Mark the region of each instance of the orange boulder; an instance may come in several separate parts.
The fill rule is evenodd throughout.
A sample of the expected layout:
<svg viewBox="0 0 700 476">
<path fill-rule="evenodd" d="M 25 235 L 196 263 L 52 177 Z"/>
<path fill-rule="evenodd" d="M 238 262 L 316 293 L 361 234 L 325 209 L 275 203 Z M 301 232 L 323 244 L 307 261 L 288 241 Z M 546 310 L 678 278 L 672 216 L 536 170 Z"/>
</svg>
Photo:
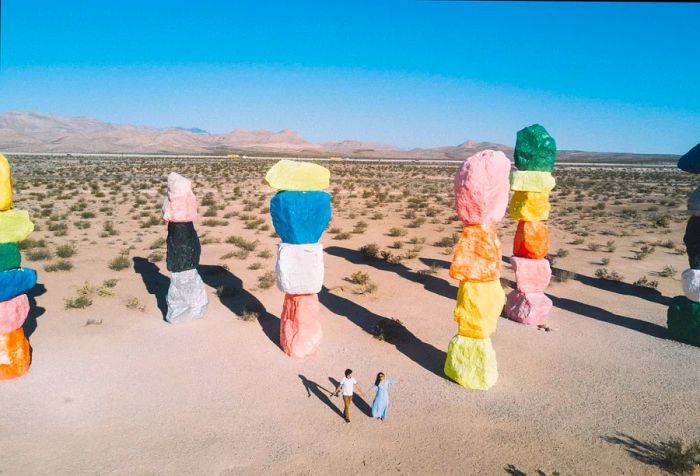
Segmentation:
<svg viewBox="0 0 700 476">
<path fill-rule="evenodd" d="M 464 227 L 463 232 L 457 244 L 449 273 L 452 278 L 461 281 L 481 282 L 497 280 L 500 276 L 501 264 L 501 243 L 498 237 L 496 225 L 469 225 Z"/>
<path fill-rule="evenodd" d="M 533 259 L 542 259 L 546 257 L 549 249 L 549 243 L 548 228 L 545 222 L 539 221 L 519 221 L 513 243 L 513 255 Z"/>
<path fill-rule="evenodd" d="M 23 330 L 21 327 L 7 334 L 0 334 L 0 380 L 9 380 L 23 375 L 28 371 L 30 363 L 30 357 L 29 344 L 24 334 Z"/>
</svg>

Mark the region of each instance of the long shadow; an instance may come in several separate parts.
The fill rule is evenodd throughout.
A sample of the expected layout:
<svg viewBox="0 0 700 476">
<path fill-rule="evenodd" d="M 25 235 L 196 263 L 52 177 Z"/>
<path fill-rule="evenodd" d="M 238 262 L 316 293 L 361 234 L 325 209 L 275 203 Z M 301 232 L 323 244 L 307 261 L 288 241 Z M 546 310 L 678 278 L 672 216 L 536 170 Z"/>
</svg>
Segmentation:
<svg viewBox="0 0 700 476">
<path fill-rule="evenodd" d="M 141 257 L 134 257 L 133 260 L 134 271 L 141 276 L 148 293 L 154 295 L 156 299 L 157 306 L 161 313 L 164 321 L 167 314 L 167 303 L 166 298 L 170 282 L 170 278 L 162 274 L 157 266 L 146 259 Z"/>
<path fill-rule="evenodd" d="M 629 456 L 645 464 L 652 465 L 662 469 L 673 474 L 680 474 L 678 464 L 671 455 L 677 454 L 679 449 L 678 444 L 671 441 L 657 443 L 639 440 L 624 433 L 616 433 L 615 435 L 609 436 L 602 436 L 601 438 L 608 443 L 621 446 L 625 449 Z M 690 464 L 690 469 L 695 465 Z"/>
<path fill-rule="evenodd" d="M 401 264 L 391 264 L 379 259 L 367 259 L 361 252 L 343 247 L 332 246 L 324 249 L 325 252 L 331 255 L 341 257 L 354 264 L 366 264 L 380 270 L 393 272 L 405 279 L 422 284 L 426 290 L 447 298 L 454 300 L 457 295 L 457 288 L 445 280 L 431 275 L 418 273 Z"/>
<path fill-rule="evenodd" d="M 601 308 L 565 298 L 558 297 L 548 294 L 548 296 L 556 307 L 604 322 L 620 326 L 646 334 L 653 337 L 662 338 L 667 338 L 667 329 L 663 326 L 642 320 L 624 316 L 618 315 Z"/>
<path fill-rule="evenodd" d="M 366 332 L 372 335 L 377 325 L 385 329 L 391 329 L 396 328 L 396 324 L 393 320 L 374 313 L 350 300 L 333 294 L 324 286 L 319 294 L 319 301 L 332 312 L 345 317 Z M 446 357 L 446 353 L 419 339 L 405 327 L 402 327 L 391 343 L 400 352 L 427 370 L 444 379 L 442 371 Z"/>
<path fill-rule="evenodd" d="M 560 268 L 552 267 L 552 275 L 566 279 L 573 279 L 586 285 L 617 294 L 627 295 L 636 297 L 668 307 L 671 303 L 672 299 L 663 295 L 657 290 L 641 286 L 636 286 L 625 282 L 608 280 L 593 277 L 566 270 Z M 510 263 L 510 257 L 503 256 L 502 259 L 505 263 Z"/>
<path fill-rule="evenodd" d="M 42 284 L 38 284 L 27 293 L 30 309 L 27 317 L 22 326 L 25 336 L 28 340 L 35 331 L 37 327 L 37 319 L 45 313 L 45 308 L 38 306 L 35 298 L 46 293 L 46 287 Z"/>
<path fill-rule="evenodd" d="M 312 393 L 323 403 L 335 412 L 339 417 L 344 418 L 342 411 L 336 406 L 332 402 L 329 397 L 331 392 L 323 387 L 322 387 L 315 382 L 308 379 L 303 375 L 299 374 L 299 378 L 301 379 L 309 397 L 310 397 Z"/>
<path fill-rule="evenodd" d="M 365 400 L 356 392 L 353 395 L 352 402 L 365 416 L 372 417 L 371 408 Z M 329 377 L 329 381 L 336 389 L 340 383 L 338 381 L 331 377 Z"/>
<path fill-rule="evenodd" d="M 198 270 L 204 283 L 216 289 L 221 303 L 236 315 L 241 315 L 245 312 L 256 312 L 258 316 L 258 322 L 266 335 L 279 349 L 280 335 L 280 322 L 278 318 L 267 311 L 263 304 L 252 294 L 243 288 L 242 280 L 220 265 L 199 265 Z"/>
</svg>

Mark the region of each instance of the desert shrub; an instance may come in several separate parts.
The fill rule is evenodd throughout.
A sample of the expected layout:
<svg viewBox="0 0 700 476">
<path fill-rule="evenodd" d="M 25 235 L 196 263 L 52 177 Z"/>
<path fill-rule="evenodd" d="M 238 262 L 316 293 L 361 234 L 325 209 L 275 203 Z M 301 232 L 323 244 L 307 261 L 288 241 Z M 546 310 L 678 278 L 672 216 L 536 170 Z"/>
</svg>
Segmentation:
<svg viewBox="0 0 700 476">
<path fill-rule="evenodd" d="M 595 275 L 597 278 L 612 281 L 621 281 L 625 278 L 615 271 L 610 271 L 606 268 L 599 268 L 595 271 Z"/>
<path fill-rule="evenodd" d="M 634 281 L 633 285 L 641 287 L 644 287 L 652 289 L 657 289 L 658 285 L 658 281 L 652 280 L 648 280 L 647 276 L 642 276 L 642 277 L 635 281 Z"/>
<path fill-rule="evenodd" d="M 73 256 L 76 252 L 76 248 L 73 245 L 69 244 L 63 244 L 65 245 L 61 245 L 56 248 L 56 254 L 61 258 L 69 258 Z"/>
<path fill-rule="evenodd" d="M 65 259 L 61 259 L 54 263 L 44 266 L 44 270 L 48 272 L 69 271 L 73 269 L 73 264 L 69 260 Z"/>
<path fill-rule="evenodd" d="M 584 239 L 582 238 L 576 238 L 571 241 L 572 246 L 573 245 L 580 245 L 584 243 Z"/>
<path fill-rule="evenodd" d="M 388 231 L 388 236 L 393 237 L 399 237 L 407 235 L 407 231 L 401 228 L 393 227 Z"/>
<path fill-rule="evenodd" d="M 592 251 L 596 252 L 600 250 L 602 246 L 601 244 L 593 242 L 589 242 L 587 245 L 587 249 L 590 251 Z"/>
<path fill-rule="evenodd" d="M 137 297 L 129 298 L 126 304 L 127 309 L 134 310 L 139 310 L 137 311 L 145 312 L 145 305 L 143 305 Z"/>
<path fill-rule="evenodd" d="M 233 244 L 239 248 L 250 252 L 255 251 L 259 243 L 259 240 L 250 241 L 243 238 L 235 235 L 231 235 L 225 240 L 227 244 L 228 243 Z"/>
<path fill-rule="evenodd" d="M 605 251 L 609 253 L 614 253 L 616 250 L 615 240 L 608 240 L 606 243 L 605 247 Z"/>
<path fill-rule="evenodd" d="M 153 263 L 162 262 L 164 258 L 164 254 L 163 253 L 159 251 L 154 251 L 156 252 L 153 252 L 147 257 L 148 261 L 152 262 Z"/>
<path fill-rule="evenodd" d="M 258 262 L 253 262 L 255 263 L 251 263 L 247 268 L 247 269 L 252 270 L 258 270 L 262 268 L 262 263 Z"/>
<path fill-rule="evenodd" d="M 658 275 L 662 277 L 672 277 L 676 275 L 677 274 L 677 270 L 674 266 L 666 265 L 662 270 L 658 272 Z"/>
<path fill-rule="evenodd" d="M 258 320 L 261 314 L 257 311 L 250 310 L 245 308 L 240 316 L 240 319 L 246 322 L 252 322 Z"/>
<path fill-rule="evenodd" d="M 227 221 L 214 218 L 209 218 L 201 222 L 203 226 L 213 227 L 220 226 L 226 226 L 230 223 Z"/>
<path fill-rule="evenodd" d="M 460 233 L 453 233 L 452 235 L 442 238 L 438 241 L 434 243 L 434 246 L 448 248 L 454 247 L 458 242 L 460 237 Z"/>
<path fill-rule="evenodd" d="M 370 276 L 366 273 L 362 271 L 357 271 L 346 278 L 346 280 L 354 284 L 361 285 L 363 285 L 370 281 Z"/>
<path fill-rule="evenodd" d="M 91 306 L 93 302 L 89 295 L 80 294 L 74 298 L 65 299 L 65 309 L 82 309 Z"/>
<path fill-rule="evenodd" d="M 568 256 L 569 255 L 569 251 L 565 249 L 561 248 L 559 248 L 554 255 L 558 258 L 564 258 Z"/>
<path fill-rule="evenodd" d="M 378 340 L 391 343 L 395 342 L 399 339 L 406 329 L 402 322 L 398 319 L 392 319 L 384 319 L 375 324 L 372 330 L 372 335 Z"/>
<path fill-rule="evenodd" d="M 164 238 L 158 238 L 149 245 L 149 249 L 153 250 L 161 248 L 165 246 L 166 244 L 166 239 Z"/>
<path fill-rule="evenodd" d="M 362 246 L 359 250 L 364 257 L 369 260 L 375 260 L 380 258 L 380 251 L 379 246 L 375 243 L 371 243 Z"/>
<path fill-rule="evenodd" d="M 38 240 L 27 239 L 18 243 L 19 249 L 23 250 L 27 250 L 35 248 L 43 248 L 47 247 L 46 241 L 42 239 Z"/>
<path fill-rule="evenodd" d="M 276 279 L 276 275 L 274 271 L 266 271 L 264 274 L 258 277 L 258 287 L 262 289 L 268 289 L 275 285 Z"/>
<path fill-rule="evenodd" d="M 655 247 L 646 244 L 642 246 L 641 246 L 639 251 L 633 251 L 633 259 L 639 260 L 643 260 L 655 251 Z"/>
<path fill-rule="evenodd" d="M 257 253 L 257 257 L 265 259 L 272 257 L 272 253 L 270 250 L 266 249 L 264 249 Z"/>
<path fill-rule="evenodd" d="M 53 256 L 48 248 L 35 248 L 37 249 L 32 249 L 25 253 L 26 258 L 31 261 L 41 261 L 49 259 Z"/>
<path fill-rule="evenodd" d="M 127 254 L 122 253 L 110 261 L 108 266 L 110 270 L 119 271 L 127 268 L 131 265 Z"/>
<path fill-rule="evenodd" d="M 341 232 L 337 234 L 336 234 L 334 238 L 336 240 L 346 240 L 350 238 L 351 236 L 351 234 L 347 232 Z"/>
</svg>

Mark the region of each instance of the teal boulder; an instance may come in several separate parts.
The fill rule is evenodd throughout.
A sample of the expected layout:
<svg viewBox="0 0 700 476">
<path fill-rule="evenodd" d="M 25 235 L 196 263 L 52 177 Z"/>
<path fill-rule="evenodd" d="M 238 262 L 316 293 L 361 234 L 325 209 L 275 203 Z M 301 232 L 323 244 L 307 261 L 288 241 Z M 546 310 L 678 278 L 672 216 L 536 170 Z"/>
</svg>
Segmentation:
<svg viewBox="0 0 700 476">
<path fill-rule="evenodd" d="M 20 267 L 21 263 L 21 255 L 17 244 L 13 243 L 0 243 L 0 271 L 4 271 Z"/>
<path fill-rule="evenodd" d="M 685 343 L 700 347 L 700 303 L 692 301 L 683 296 L 675 296 L 667 312 L 667 325 L 669 337 Z"/>
<path fill-rule="evenodd" d="M 16 269 L 0 272 L 0 301 L 7 301 L 21 294 L 27 293 L 30 290 L 36 285 L 37 279 L 36 271 L 29 268 L 20 268 Z"/>
<path fill-rule="evenodd" d="M 538 124 L 534 124 L 518 131 L 514 154 L 515 166 L 522 171 L 532 171 L 553 172 L 556 158 L 556 143 L 553 137 L 547 131 L 544 127 Z"/>
<path fill-rule="evenodd" d="M 282 242 L 290 244 L 308 244 L 317 243 L 331 220 L 331 198 L 328 193 L 320 191 L 280 191 L 271 200 L 270 209 L 273 225 Z"/>
</svg>

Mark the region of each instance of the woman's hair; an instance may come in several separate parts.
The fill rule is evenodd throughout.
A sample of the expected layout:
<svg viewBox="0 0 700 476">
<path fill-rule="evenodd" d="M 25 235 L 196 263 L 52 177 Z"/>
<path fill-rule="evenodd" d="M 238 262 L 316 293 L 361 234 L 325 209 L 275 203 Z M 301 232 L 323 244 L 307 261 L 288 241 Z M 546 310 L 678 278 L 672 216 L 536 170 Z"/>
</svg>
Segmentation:
<svg viewBox="0 0 700 476">
<path fill-rule="evenodd" d="M 381 381 L 381 377 L 385 376 L 384 375 L 383 372 L 379 372 L 376 377 L 375 384 L 375 386 L 377 386 L 379 385 Z"/>
</svg>

